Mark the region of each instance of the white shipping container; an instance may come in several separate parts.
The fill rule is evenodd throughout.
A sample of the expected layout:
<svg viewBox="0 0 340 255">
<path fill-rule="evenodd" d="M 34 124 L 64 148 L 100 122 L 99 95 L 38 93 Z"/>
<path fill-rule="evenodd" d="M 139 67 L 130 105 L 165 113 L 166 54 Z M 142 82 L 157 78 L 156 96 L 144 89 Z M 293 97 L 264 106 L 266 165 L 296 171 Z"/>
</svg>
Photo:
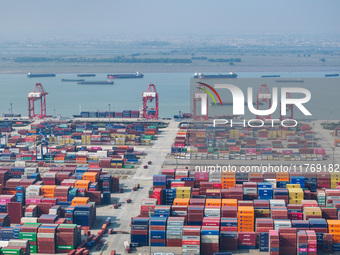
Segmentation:
<svg viewBox="0 0 340 255">
<path fill-rule="evenodd" d="M 0 241 L 0 248 L 8 247 L 9 245 L 9 241 Z"/>
<path fill-rule="evenodd" d="M 13 246 L 22 247 L 26 247 L 28 243 L 28 240 L 12 239 L 9 241 L 8 242 L 8 246 Z"/>
<path fill-rule="evenodd" d="M 37 233 L 37 237 L 40 238 L 55 238 L 55 233 Z"/>
<path fill-rule="evenodd" d="M 54 172 L 47 172 L 43 174 L 43 177 L 55 178 L 56 177 L 56 173 Z"/>
<path fill-rule="evenodd" d="M 38 218 L 34 217 L 22 217 L 21 220 L 21 224 L 28 223 L 38 223 Z"/>
</svg>

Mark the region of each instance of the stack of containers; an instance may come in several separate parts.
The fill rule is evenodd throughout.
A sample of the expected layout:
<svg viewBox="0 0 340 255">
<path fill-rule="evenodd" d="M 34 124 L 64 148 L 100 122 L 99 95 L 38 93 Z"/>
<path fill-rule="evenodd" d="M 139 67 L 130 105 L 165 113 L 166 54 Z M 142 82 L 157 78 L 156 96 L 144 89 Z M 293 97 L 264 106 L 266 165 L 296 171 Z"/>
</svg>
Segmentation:
<svg viewBox="0 0 340 255">
<path fill-rule="evenodd" d="M 312 230 L 307 230 L 306 233 L 307 233 L 308 241 L 308 254 L 313 255 L 317 255 L 317 238 L 315 232 Z"/>
<path fill-rule="evenodd" d="M 297 255 L 308 255 L 308 238 L 305 230 L 299 230 L 297 233 Z"/>
<path fill-rule="evenodd" d="M 167 182 L 166 175 L 154 175 L 153 178 L 153 187 L 156 188 L 161 188 L 166 189 Z"/>
<path fill-rule="evenodd" d="M 331 186 L 330 188 L 332 189 L 336 189 L 338 185 L 338 184 L 340 181 L 340 174 L 335 172 L 331 172 L 330 174 Z"/>
<path fill-rule="evenodd" d="M 116 192 L 119 191 L 119 177 L 112 177 L 112 185 L 111 190 L 112 192 Z"/>
<path fill-rule="evenodd" d="M 238 224 L 237 218 L 221 218 L 220 225 L 220 230 L 226 232 L 237 232 L 237 222 Z"/>
<path fill-rule="evenodd" d="M 174 200 L 176 197 L 176 189 L 163 189 L 162 194 L 162 198 L 163 204 L 168 205 L 172 205 Z"/>
<path fill-rule="evenodd" d="M 213 226 L 202 226 L 201 233 L 201 252 L 204 254 L 212 254 L 219 251 L 219 227 Z"/>
<path fill-rule="evenodd" d="M 328 229 L 329 233 L 333 235 L 333 250 L 336 251 L 340 251 L 340 220 L 327 220 L 328 225 Z"/>
<path fill-rule="evenodd" d="M 296 205 L 288 204 L 287 207 L 288 214 L 288 218 L 292 220 L 302 220 L 303 218 L 302 205 Z"/>
<path fill-rule="evenodd" d="M 43 181 L 45 185 L 55 185 L 56 183 L 56 176 L 57 172 L 45 172 L 43 175 L 42 181 Z"/>
<path fill-rule="evenodd" d="M 325 188 L 327 189 L 331 188 L 331 183 L 330 174 L 329 172 L 325 172 L 319 173 L 318 171 L 317 176 L 317 186 L 320 188 Z"/>
<path fill-rule="evenodd" d="M 157 199 L 158 205 L 162 205 L 163 203 L 162 204 L 162 199 L 163 189 L 161 188 L 154 188 L 153 191 L 152 198 L 153 198 Z"/>
<path fill-rule="evenodd" d="M 265 183 L 258 183 L 258 198 L 262 200 L 268 200 L 273 198 L 273 191 L 271 183 L 267 183 L 269 182 Z"/>
<path fill-rule="evenodd" d="M 66 223 L 71 224 L 73 224 L 74 220 L 74 212 L 75 208 L 73 207 L 67 207 L 65 210 L 65 215 Z"/>
<path fill-rule="evenodd" d="M 284 200 L 284 202 L 288 204 L 289 202 L 289 194 L 287 189 L 285 188 L 274 188 L 273 191 L 273 198 L 276 200 Z"/>
<path fill-rule="evenodd" d="M 321 206 L 325 206 L 326 204 L 326 194 L 324 190 L 317 190 L 317 197 L 318 205 Z"/>
<path fill-rule="evenodd" d="M 9 240 L 14 238 L 14 229 L 11 227 L 3 227 L 0 232 L 1 234 L 1 240 L 5 241 L 9 241 Z"/>
<path fill-rule="evenodd" d="M 238 242 L 238 234 L 235 230 L 235 232 L 231 231 L 225 231 L 221 229 L 223 228 L 227 228 L 224 226 L 222 227 L 222 221 L 221 223 L 220 242 L 220 249 L 221 251 L 228 250 L 237 250 Z M 236 229 L 237 227 L 237 221 L 236 223 Z"/>
<path fill-rule="evenodd" d="M 78 188 L 71 188 L 69 191 L 68 197 L 68 201 L 71 202 L 76 196 L 77 198 L 78 192 Z"/>
<path fill-rule="evenodd" d="M 269 200 L 265 200 L 257 199 L 258 200 L 254 200 L 254 208 L 255 218 L 269 218 L 270 216 L 270 205 Z"/>
<path fill-rule="evenodd" d="M 7 213 L 0 213 L 0 225 L 1 229 L 3 227 L 9 227 L 10 225 L 10 221 L 9 217 Z"/>
<path fill-rule="evenodd" d="M 15 247 L 19 248 L 19 247 L 23 249 L 23 255 L 29 255 L 30 253 L 29 241 L 27 240 L 21 240 L 13 239 L 9 241 L 8 242 L 8 246 L 11 247 Z"/>
<path fill-rule="evenodd" d="M 37 238 L 38 228 L 42 225 L 39 223 L 25 223 L 21 228 L 19 236 L 20 236 L 20 239 L 25 239 L 29 240 L 30 246 L 30 252 L 32 253 L 36 253 L 38 252 L 37 245 Z"/>
<path fill-rule="evenodd" d="M 141 205 L 140 216 L 144 217 L 148 217 L 150 210 L 153 213 L 157 204 L 157 199 L 153 198 L 149 198 L 147 199 L 143 199 L 141 203 Z"/>
<path fill-rule="evenodd" d="M 38 228 L 37 239 L 38 253 L 44 253 L 53 254 L 55 253 L 56 243 L 55 235 L 56 235 L 57 224 L 50 224 L 46 225 L 42 225 Z"/>
<path fill-rule="evenodd" d="M 320 208 L 318 207 L 303 207 L 304 220 L 307 220 L 311 218 L 322 218 L 322 212 Z"/>
<path fill-rule="evenodd" d="M 155 208 L 154 212 L 154 216 L 157 217 L 169 217 L 170 215 L 171 210 L 171 206 L 165 205 L 157 205 Z"/>
<path fill-rule="evenodd" d="M 20 186 L 17 186 L 16 189 L 16 201 L 19 202 L 24 203 L 25 199 L 23 198 L 25 198 L 24 187 Z"/>
<path fill-rule="evenodd" d="M 200 255 L 201 237 L 201 227 L 199 226 L 185 226 L 183 227 L 182 246 L 182 254 L 185 255 Z"/>
<path fill-rule="evenodd" d="M 59 200 L 57 201 L 63 202 L 67 202 L 68 200 L 68 195 L 70 190 L 70 186 L 57 186 L 54 190 L 54 198 L 56 198 Z"/>
<path fill-rule="evenodd" d="M 235 187 L 236 184 L 235 173 L 231 172 L 232 173 L 227 172 L 223 172 L 222 171 L 221 176 L 222 189 L 227 189 L 231 187 Z"/>
<path fill-rule="evenodd" d="M 322 246 L 324 252 L 331 253 L 333 252 L 333 238 L 332 234 L 326 233 L 324 234 L 324 238 Z"/>
<path fill-rule="evenodd" d="M 166 234 L 166 246 L 177 247 L 181 247 L 182 245 L 182 235 L 184 224 L 185 217 L 168 217 L 167 223 Z"/>
<path fill-rule="evenodd" d="M 80 242 L 80 234 L 81 234 L 79 230 L 75 224 L 61 224 L 57 226 L 56 235 L 56 252 L 59 253 L 69 253 L 71 250 L 76 249 Z"/>
<path fill-rule="evenodd" d="M 146 246 L 149 244 L 148 239 L 149 222 L 149 218 L 145 217 L 135 217 L 137 218 L 132 218 L 131 223 L 131 243 L 135 243 L 139 246 Z"/>
<path fill-rule="evenodd" d="M 166 233 L 167 217 L 151 217 L 150 220 L 150 230 L 149 228 L 150 234 L 150 239 L 151 237 L 150 244 L 152 246 L 158 246 L 162 247 L 166 246 Z"/>
<path fill-rule="evenodd" d="M 301 202 L 304 198 L 304 194 L 303 190 L 299 187 L 295 188 L 288 188 L 289 196 L 289 204 L 301 204 Z M 292 184 L 295 186 L 300 186 L 300 184 Z M 289 185 L 288 183 L 287 185 Z"/>
<path fill-rule="evenodd" d="M 112 179 L 111 175 L 106 174 L 104 175 L 100 175 L 98 183 L 99 183 L 99 189 L 103 191 L 111 191 L 112 187 Z"/>
<path fill-rule="evenodd" d="M 282 254 L 296 254 L 297 248 L 297 230 L 294 228 L 281 228 L 279 229 L 280 239 L 280 250 Z"/>
<path fill-rule="evenodd" d="M 55 185 L 43 185 L 41 188 L 41 195 L 42 195 L 46 198 L 54 198 L 54 191 L 57 186 Z"/>
<path fill-rule="evenodd" d="M 276 230 L 280 230 L 282 228 L 289 228 L 293 227 L 291 225 L 291 221 L 287 219 L 277 219 L 275 220 L 274 221 L 274 229 Z"/>
<path fill-rule="evenodd" d="M 188 210 L 188 220 L 187 224 L 190 225 L 198 225 L 198 226 L 202 225 L 203 221 L 204 213 L 204 204 L 202 205 L 189 205 Z"/>
<path fill-rule="evenodd" d="M 299 184 L 302 189 L 305 188 L 305 178 L 302 176 L 291 176 L 290 181 L 291 184 Z"/>
<path fill-rule="evenodd" d="M 240 232 L 238 235 L 238 249 L 255 249 L 256 243 L 256 233 L 254 232 Z"/>
<path fill-rule="evenodd" d="M 6 246 L 8 247 L 3 247 L 1 250 L 1 254 L 13 254 L 24 255 L 24 249 L 22 247 L 10 246 Z"/>
<path fill-rule="evenodd" d="M 257 197 L 258 192 L 257 189 L 257 183 L 255 182 L 246 182 L 244 183 L 243 184 L 243 196 L 245 200 L 249 200 L 256 199 Z"/>
<path fill-rule="evenodd" d="M 328 232 L 328 225 L 326 220 L 324 219 L 322 219 L 312 218 L 308 220 L 309 224 L 309 229 L 314 231 L 316 234 L 317 239 L 317 243 L 319 247 L 322 247 L 324 238 L 324 234 Z"/>
<path fill-rule="evenodd" d="M 189 198 L 190 200 L 191 194 L 191 187 L 177 187 L 176 190 L 176 198 L 187 198 L 185 199 Z"/>
<path fill-rule="evenodd" d="M 91 204 L 78 204 L 75 206 L 74 215 L 74 223 L 78 225 L 84 226 L 91 227 L 96 219 L 96 212 L 95 207 Z"/>
<path fill-rule="evenodd" d="M 253 232 L 254 230 L 254 207 L 250 206 L 239 206 L 238 209 L 238 232 Z"/>
<path fill-rule="evenodd" d="M 279 231 L 277 230 L 269 230 L 269 249 L 270 255 L 279 255 L 280 253 L 280 242 Z"/>
</svg>

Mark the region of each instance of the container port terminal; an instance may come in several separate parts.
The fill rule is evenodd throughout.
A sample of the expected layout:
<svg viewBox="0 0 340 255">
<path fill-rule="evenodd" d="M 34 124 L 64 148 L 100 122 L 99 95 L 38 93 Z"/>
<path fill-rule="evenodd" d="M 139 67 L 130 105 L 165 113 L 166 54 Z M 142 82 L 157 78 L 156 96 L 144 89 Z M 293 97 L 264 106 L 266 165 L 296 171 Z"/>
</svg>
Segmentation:
<svg viewBox="0 0 340 255">
<path fill-rule="evenodd" d="M 175 118 L 160 118 L 158 93 L 154 84 L 150 84 L 141 97 L 142 109 L 119 111 L 98 112 L 84 111 L 71 118 L 59 118 L 47 115 L 46 102 L 48 93 L 39 82 L 28 95 L 28 117 L 11 114 L 1 118 L 0 178 L 2 182 L 0 200 L 0 207 L 3 220 L 1 232 L 3 252 L 52 254 L 56 252 L 67 254 L 147 254 L 159 252 L 167 252 L 175 254 L 236 254 L 240 253 L 259 254 L 302 254 L 299 248 L 309 250 L 308 254 L 335 254 L 340 250 L 339 221 L 340 197 L 339 188 L 340 174 L 327 166 L 339 164 L 340 129 L 330 130 L 323 128 L 322 124 L 330 121 L 301 121 L 300 126 L 289 128 L 264 126 L 252 129 L 245 127 L 213 127 L 213 119 L 197 120 L 195 114 L 184 114 Z M 261 172 L 241 171 L 242 167 L 268 165 L 297 166 L 298 171 Z M 196 166 L 213 166 L 217 164 L 233 166 L 238 170 L 225 172 L 194 172 Z M 64 228 L 73 228 L 72 236 L 66 234 Z M 45 230 L 46 224 L 54 224 L 51 230 Z M 256 101 L 254 105 L 262 106 L 265 102 Z M 76 233 L 81 232 L 81 239 Z"/>
</svg>

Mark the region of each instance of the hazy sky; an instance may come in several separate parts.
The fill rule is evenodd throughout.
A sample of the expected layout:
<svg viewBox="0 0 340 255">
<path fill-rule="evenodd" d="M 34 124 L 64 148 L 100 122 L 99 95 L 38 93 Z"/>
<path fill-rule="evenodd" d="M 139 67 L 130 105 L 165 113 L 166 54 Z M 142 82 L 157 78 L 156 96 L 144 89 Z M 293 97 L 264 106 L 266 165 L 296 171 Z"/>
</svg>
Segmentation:
<svg viewBox="0 0 340 255">
<path fill-rule="evenodd" d="M 104 37 L 111 38 L 138 38 L 142 36 L 172 36 L 195 35 L 201 36 L 210 35 L 227 35 L 267 33 L 275 33 L 340 34 L 340 17 L 339 13 L 340 7 L 340 0 L 203 0 L 119 0 L 32 0 L 0 0 L 0 40 L 15 39 L 56 37 L 61 38 L 67 37 L 100 38 Z"/>
</svg>

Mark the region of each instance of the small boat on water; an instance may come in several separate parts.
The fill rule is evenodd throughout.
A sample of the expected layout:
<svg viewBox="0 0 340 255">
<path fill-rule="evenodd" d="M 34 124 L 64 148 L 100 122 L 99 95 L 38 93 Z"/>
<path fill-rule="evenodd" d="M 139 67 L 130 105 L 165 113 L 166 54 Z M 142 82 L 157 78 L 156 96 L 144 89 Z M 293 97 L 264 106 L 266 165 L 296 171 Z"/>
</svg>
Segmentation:
<svg viewBox="0 0 340 255">
<path fill-rule="evenodd" d="M 262 75 L 261 78 L 278 78 L 281 76 L 279 75 Z"/>
<path fill-rule="evenodd" d="M 82 82 L 77 82 L 77 84 L 84 85 L 112 85 L 115 83 L 112 81 L 80 81 Z"/>
<path fill-rule="evenodd" d="M 135 73 L 124 73 L 112 74 L 108 74 L 107 77 L 109 79 L 121 79 L 138 78 L 143 78 L 145 74 L 137 72 Z"/>
<path fill-rule="evenodd" d="M 292 79 L 288 78 L 286 79 L 275 80 L 277 81 L 275 82 L 304 82 L 304 80 L 300 78 L 296 79 Z"/>
<path fill-rule="evenodd" d="M 335 73 L 331 74 L 325 74 L 325 77 L 337 77 L 340 75 L 338 73 Z"/>
<path fill-rule="evenodd" d="M 32 73 L 28 73 L 27 76 L 29 78 L 45 77 L 55 77 L 56 75 L 57 74 L 51 73 L 38 73 L 34 74 Z"/>
<path fill-rule="evenodd" d="M 85 79 L 61 79 L 62 82 L 81 82 L 85 81 Z"/>
<path fill-rule="evenodd" d="M 195 73 L 193 77 L 194 78 L 204 79 L 205 78 L 237 78 L 238 75 L 234 73 L 230 72 L 229 74 L 209 74 Z"/>
<path fill-rule="evenodd" d="M 97 75 L 95 74 L 77 74 L 78 77 L 94 77 Z"/>
</svg>

